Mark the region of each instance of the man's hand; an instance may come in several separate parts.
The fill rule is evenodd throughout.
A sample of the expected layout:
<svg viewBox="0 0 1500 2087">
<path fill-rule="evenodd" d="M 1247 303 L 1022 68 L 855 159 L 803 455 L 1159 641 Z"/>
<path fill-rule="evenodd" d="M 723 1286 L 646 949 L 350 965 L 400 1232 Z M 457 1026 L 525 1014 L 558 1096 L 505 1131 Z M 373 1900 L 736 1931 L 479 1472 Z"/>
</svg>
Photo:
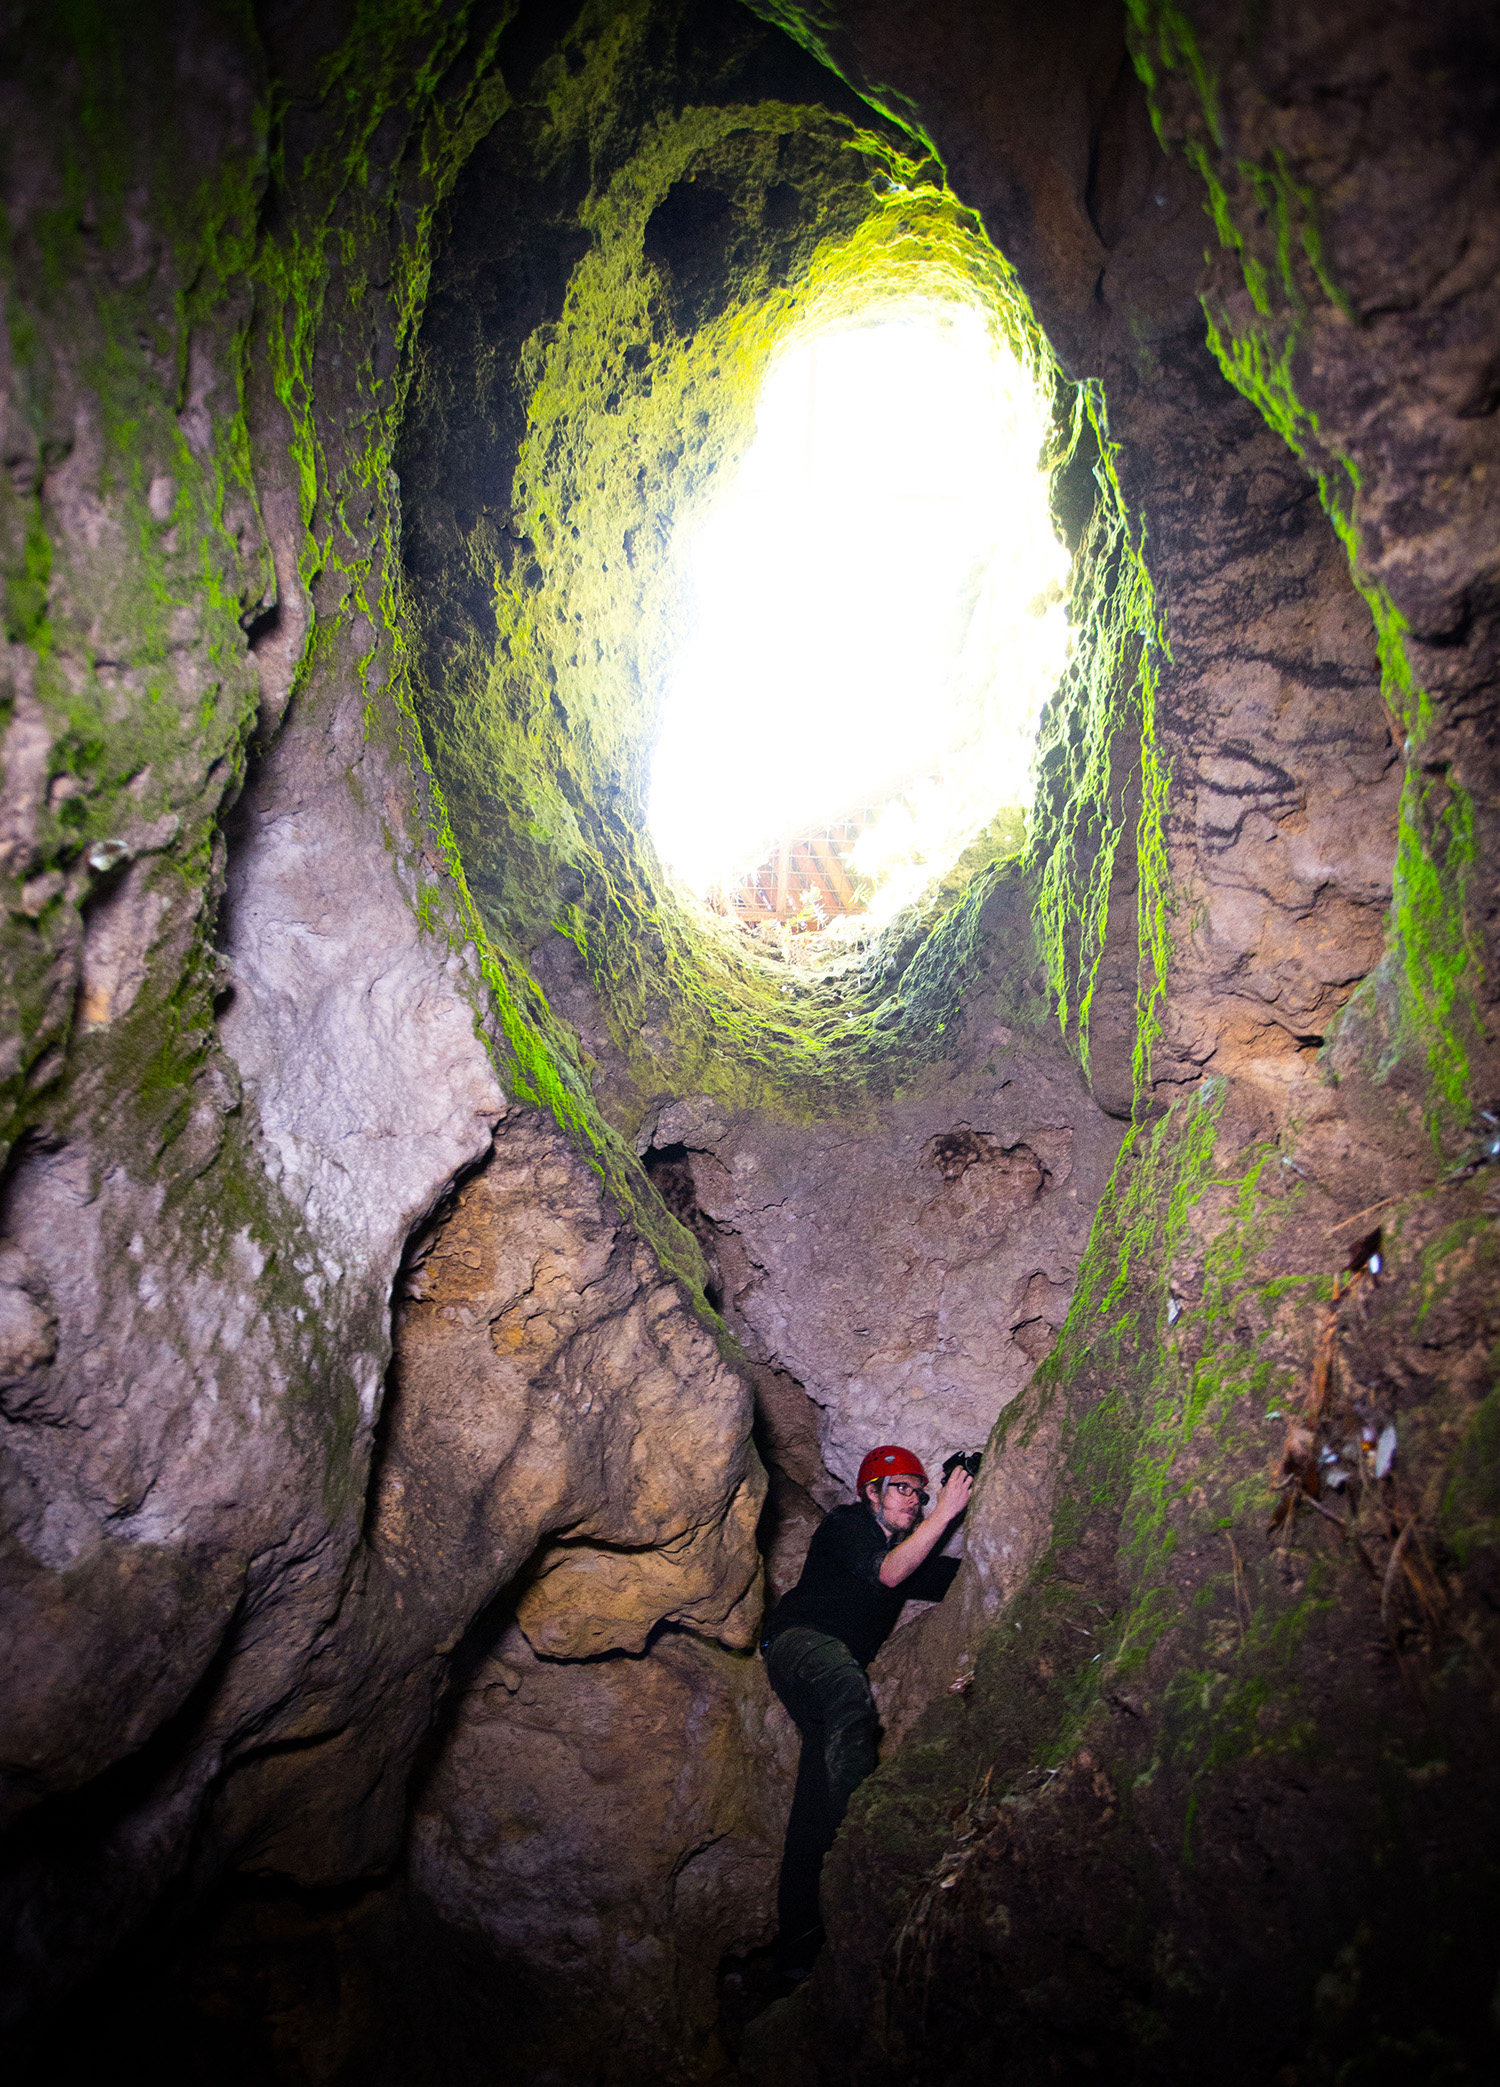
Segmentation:
<svg viewBox="0 0 1500 2087">
<path fill-rule="evenodd" d="M 950 1526 L 967 1507 L 974 1485 L 974 1477 L 961 1465 L 956 1465 L 939 1492 L 932 1519 L 943 1517 L 945 1527 Z"/>
<path fill-rule="evenodd" d="M 908 1578 L 942 1542 L 953 1523 L 967 1507 L 974 1485 L 974 1477 L 961 1466 L 956 1466 L 941 1489 L 931 1515 L 886 1554 L 881 1563 L 879 1577 L 884 1587 L 894 1588 Z"/>
</svg>

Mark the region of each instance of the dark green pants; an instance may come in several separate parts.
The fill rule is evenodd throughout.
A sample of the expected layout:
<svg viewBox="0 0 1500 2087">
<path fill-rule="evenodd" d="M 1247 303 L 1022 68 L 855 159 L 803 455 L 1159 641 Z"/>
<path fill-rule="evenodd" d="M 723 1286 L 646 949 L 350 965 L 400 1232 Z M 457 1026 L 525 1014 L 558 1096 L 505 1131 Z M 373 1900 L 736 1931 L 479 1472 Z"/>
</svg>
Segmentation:
<svg viewBox="0 0 1500 2087">
<path fill-rule="evenodd" d="M 876 1767 L 878 1719 L 866 1671 L 840 1639 L 814 1629 L 794 1626 L 777 1634 L 763 1649 L 770 1683 L 801 1733 L 801 1752 L 778 1887 L 778 1961 L 784 1972 L 806 1966 L 822 1940 L 818 1893 L 822 1866 L 854 1790 Z"/>
</svg>

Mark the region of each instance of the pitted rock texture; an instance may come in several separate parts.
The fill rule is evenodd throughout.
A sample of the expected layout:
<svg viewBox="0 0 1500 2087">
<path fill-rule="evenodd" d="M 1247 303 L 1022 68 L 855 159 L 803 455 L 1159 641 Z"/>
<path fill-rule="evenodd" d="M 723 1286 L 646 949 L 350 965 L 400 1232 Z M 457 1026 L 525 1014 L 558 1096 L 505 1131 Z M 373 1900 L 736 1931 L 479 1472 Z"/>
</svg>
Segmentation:
<svg viewBox="0 0 1500 2087">
<path fill-rule="evenodd" d="M 1491 10 L 1459 0 L 1420 15 L 1382 14 L 1350 0 L 1310 18 L 1292 4 L 1272 7 L 1251 46 L 1239 46 L 1212 9 L 1187 10 L 1201 63 L 1215 82 L 1211 124 L 1178 65 L 1163 64 L 1162 9 L 1143 9 L 1137 35 L 1163 138 L 1175 151 L 1197 152 L 1236 234 L 1206 245 L 1199 293 L 1247 392 L 1288 435 L 1319 484 L 1385 637 L 1391 696 L 1411 717 L 1406 737 L 1393 719 L 1392 742 L 1405 757 L 1402 781 L 1410 852 L 1397 877 L 1395 927 L 1378 982 L 1337 1047 L 1339 1064 L 1377 1065 L 1404 1111 L 1431 1080 L 1452 1086 L 1451 1057 L 1462 1059 L 1469 1096 L 1482 1102 L 1497 1090 L 1496 917 L 1483 878 L 1465 892 L 1462 875 L 1438 899 L 1426 866 L 1493 859 L 1500 833 L 1495 689 L 1500 682 L 1500 582 L 1492 504 L 1500 421 L 1495 409 L 1496 240 L 1500 238 L 1500 165 L 1493 112 L 1500 106 L 1500 54 Z M 1259 169 L 1274 167 L 1298 221 L 1286 269 L 1268 265 L 1278 234 L 1253 195 Z M 1445 940 L 1444 909 L 1455 949 L 1400 980 L 1411 937 Z M 1456 1045 L 1428 1032 L 1436 1022 L 1452 1024 Z M 1341 856 L 1353 830 L 1340 822 Z"/>
<path fill-rule="evenodd" d="M 323 1886 L 406 1859 L 397 1917 L 449 1935 L 450 1966 L 444 2001 L 457 2009 L 498 1985 L 522 1992 L 503 2040 L 526 2077 L 588 2078 L 612 2051 L 604 2077 L 698 2079 L 715 2070 L 715 1978 L 721 1957 L 769 1937 L 787 1728 L 746 1648 L 759 1616 L 760 1566 L 754 1537 L 766 1480 L 751 1442 L 751 1388 L 644 1246 L 605 1205 L 597 1178 L 550 1121 L 512 1108 L 488 1156 L 408 1254 L 367 1535 L 338 1621 L 325 1637 L 299 1749 L 272 1757 L 241 1779 L 257 1867 Z M 374 1995 L 352 2010 L 347 2033 L 364 2038 L 401 2003 Z M 490 2063 L 494 2023 L 464 2062 Z"/>
<path fill-rule="evenodd" d="M 654 1140 L 687 1152 L 698 1208 L 715 1228 L 706 1238 L 723 1278 L 726 1310 L 755 1359 L 797 1380 L 815 1405 L 824 1467 L 850 1491 L 863 1453 L 881 1440 L 905 1442 L 935 1471 L 948 1451 L 982 1446 L 1000 1410 L 1022 1387 L 1062 1326 L 1092 1217 L 1120 1137 L 1063 1051 L 990 1020 L 978 1019 L 964 1059 L 945 1065 L 914 1095 L 858 1120 L 795 1125 L 729 1113 L 700 1098 L 670 1104 L 655 1117 Z"/>
<path fill-rule="evenodd" d="M 744 1647 L 755 1629 L 758 1564 L 754 1535 L 766 1482 L 750 1440 L 750 1388 L 641 1243 L 606 1210 L 597 1179 L 553 1128 L 533 1120 L 507 1133 L 491 1162 L 458 1190 L 455 1209 L 420 1246 L 408 1268 L 397 1334 L 392 1415 L 374 1503 L 374 1550 L 407 1598 L 452 1608 L 454 1586 L 468 1587 L 470 1611 L 527 1566 L 519 1623 L 536 1651 L 556 1658 L 642 1650 L 653 1629 L 670 1621 Z"/>
<path fill-rule="evenodd" d="M 497 1130 L 493 1149 L 409 1255 L 362 1546 L 351 1562 L 338 1618 L 325 1627 L 308 1691 L 298 1705 L 300 1747 L 258 1758 L 238 1777 L 233 1794 L 238 1831 L 253 1840 L 257 1862 L 309 1885 L 328 1885 L 391 1865 L 404 1843 L 412 1766 L 433 1717 L 501 1599 L 517 1613 L 536 1650 L 554 1658 L 584 1659 L 622 1648 L 638 1653 L 661 1626 L 674 1623 L 737 1647 L 746 1644 L 758 1618 L 759 1564 L 754 1532 L 766 1481 L 752 1444 L 750 1387 L 640 1241 L 605 1205 L 598 1180 L 552 1122 L 513 1108 Z"/>
<path fill-rule="evenodd" d="M 1172 470 L 1142 462 L 1138 489 L 1156 517 L 1158 582 L 1167 606 L 1173 658 L 1158 704 L 1161 741 L 1174 778 L 1165 820 L 1172 889 L 1170 982 L 1152 1072 L 1163 1100 L 1216 1072 L 1243 1082 L 1244 1106 L 1278 1129 L 1340 1111 L 1318 1053 L 1353 994 L 1381 965 L 1396 853 L 1403 761 L 1382 696 L 1374 636 L 1338 543 L 1295 461 L 1244 404 L 1204 386 L 1176 431 Z M 1419 1127 L 1392 1122 L 1408 1168 L 1425 1162 Z M 1365 1183 L 1381 1180 L 1390 1154 L 1370 1159 Z M 1354 1160 L 1346 1139 L 1332 1171 Z"/>
</svg>

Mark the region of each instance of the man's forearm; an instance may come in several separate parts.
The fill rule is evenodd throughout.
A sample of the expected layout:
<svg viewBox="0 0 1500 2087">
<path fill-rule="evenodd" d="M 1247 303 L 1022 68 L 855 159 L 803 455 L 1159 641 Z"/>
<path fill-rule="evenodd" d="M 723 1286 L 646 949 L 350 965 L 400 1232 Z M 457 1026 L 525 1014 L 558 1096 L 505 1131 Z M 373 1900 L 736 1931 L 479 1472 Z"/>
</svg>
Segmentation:
<svg viewBox="0 0 1500 2087">
<path fill-rule="evenodd" d="M 942 1543 L 956 1518 L 938 1511 L 922 1522 L 909 1535 L 887 1552 L 881 1563 L 879 1577 L 884 1586 L 891 1589 L 906 1580 Z"/>
</svg>

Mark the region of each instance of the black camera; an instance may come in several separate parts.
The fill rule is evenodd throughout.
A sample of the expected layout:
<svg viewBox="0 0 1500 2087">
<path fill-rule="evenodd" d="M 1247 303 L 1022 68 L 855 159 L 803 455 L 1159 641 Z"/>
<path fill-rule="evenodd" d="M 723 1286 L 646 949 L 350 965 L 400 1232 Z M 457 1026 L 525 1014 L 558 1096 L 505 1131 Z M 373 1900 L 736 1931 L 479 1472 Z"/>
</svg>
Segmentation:
<svg viewBox="0 0 1500 2087">
<path fill-rule="evenodd" d="M 962 1467 L 972 1478 L 977 1476 L 981 1465 L 983 1452 L 979 1450 L 954 1452 L 945 1461 L 942 1467 L 942 1482 L 946 1482 L 956 1468 Z"/>
</svg>

